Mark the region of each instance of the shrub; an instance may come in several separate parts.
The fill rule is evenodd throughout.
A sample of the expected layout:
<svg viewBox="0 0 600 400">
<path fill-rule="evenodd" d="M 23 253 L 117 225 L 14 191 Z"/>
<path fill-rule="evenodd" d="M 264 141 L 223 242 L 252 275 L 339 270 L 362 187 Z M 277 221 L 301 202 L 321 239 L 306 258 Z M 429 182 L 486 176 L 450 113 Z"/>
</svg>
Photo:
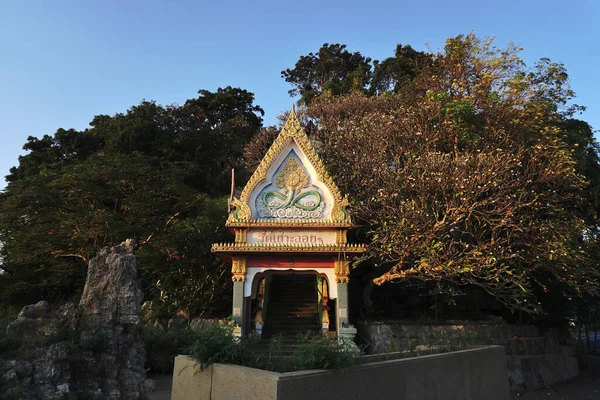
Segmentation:
<svg viewBox="0 0 600 400">
<path fill-rule="evenodd" d="M 298 341 L 297 346 L 293 354 L 292 366 L 294 370 L 323 369 L 335 369 L 347 367 L 356 363 L 358 358 L 356 354 L 348 349 L 347 346 L 342 343 L 335 337 L 329 336 L 322 333 L 307 332 L 298 336 Z"/>
<path fill-rule="evenodd" d="M 298 335 L 298 339 L 293 355 L 289 357 L 282 357 L 283 338 L 277 335 L 272 338 L 267 346 L 261 345 L 258 339 L 239 338 L 233 335 L 233 325 L 207 325 L 195 330 L 193 343 L 188 347 L 187 352 L 191 358 L 198 362 L 199 369 L 202 370 L 214 363 L 220 363 L 233 364 L 273 371 L 278 370 L 294 371 L 312 369 L 324 369 L 345 368 L 357 362 L 359 356 L 349 349 L 347 344 L 340 342 L 337 338 L 320 333 L 308 332 Z"/>
<path fill-rule="evenodd" d="M 240 338 L 233 335 L 233 325 L 205 325 L 195 331 L 195 340 L 188 348 L 188 353 L 192 359 L 196 360 L 201 370 L 214 363 L 226 363 L 258 368 L 262 367 L 262 358 L 256 348 L 257 341 L 245 338 Z"/>
<path fill-rule="evenodd" d="M 157 325 L 146 325 L 144 328 L 144 342 L 147 356 L 146 363 L 146 368 L 152 371 L 166 373 L 173 371 L 174 359 L 179 354 L 184 354 L 194 341 L 196 337 L 196 332 L 190 328 L 174 330 L 166 330 Z"/>
</svg>

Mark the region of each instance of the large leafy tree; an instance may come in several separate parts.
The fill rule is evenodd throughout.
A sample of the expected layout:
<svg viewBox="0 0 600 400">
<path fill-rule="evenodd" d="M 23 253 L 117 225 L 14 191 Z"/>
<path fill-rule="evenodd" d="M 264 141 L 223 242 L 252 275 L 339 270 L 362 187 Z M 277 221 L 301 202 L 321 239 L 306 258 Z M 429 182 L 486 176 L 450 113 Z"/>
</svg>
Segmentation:
<svg viewBox="0 0 600 400">
<path fill-rule="evenodd" d="M 253 104 L 253 94 L 243 90 L 229 87 L 213 92 L 201 90 L 197 98 L 188 100 L 184 105 L 165 107 L 145 101 L 122 114 L 96 116 L 86 131 L 58 130 L 54 136 L 30 137 L 24 148 L 29 151 L 10 172 L 7 188 L 0 195 L 0 240 L 3 245 L 1 251 L 0 302 L 17 306 L 44 298 L 55 302 L 77 295 L 82 288 L 88 261 L 98 248 L 132 238 L 139 242 L 138 265 L 147 296 L 159 313 L 185 309 L 194 314 L 227 310 L 228 272 L 210 253 L 210 244 L 225 234 L 222 225 L 226 212 L 226 198 L 221 197 L 228 192 L 230 168 L 242 168 L 239 160 L 244 145 L 261 127 L 263 110 Z"/>
<path fill-rule="evenodd" d="M 368 93 L 371 95 L 379 95 L 399 92 L 404 86 L 409 84 L 425 69 L 431 68 L 434 60 L 431 54 L 415 50 L 409 45 L 398 44 L 393 57 L 389 57 L 380 62 L 374 61 L 374 70 L 372 79 Z"/>
<path fill-rule="evenodd" d="M 281 72 L 282 77 L 294 87 L 289 92 L 290 96 L 300 96 L 299 103 L 306 106 L 321 95 L 332 96 L 342 96 L 352 93 L 361 93 L 371 95 L 379 95 L 397 92 L 405 85 L 409 83 L 424 69 L 430 68 L 434 60 L 431 54 L 415 50 L 409 45 L 398 44 L 393 56 L 380 61 L 363 56 L 360 52 L 349 52 L 346 45 L 325 43 L 317 52 L 300 57 L 293 68 L 289 68 Z"/>
<path fill-rule="evenodd" d="M 346 45 L 324 43 L 317 53 L 310 53 L 305 56 L 301 56 L 293 69 L 289 68 L 281 72 L 282 77 L 294 87 L 289 92 L 290 96 L 300 95 L 300 103 L 307 105 L 317 96 L 324 94 L 339 96 L 354 92 L 362 92 L 366 90 L 371 79 L 371 59 L 363 56 L 358 52 L 351 53 L 346 49 Z"/>
<path fill-rule="evenodd" d="M 426 282 L 438 293 L 458 294 L 474 290 L 483 291 L 510 309 L 536 313 L 584 293 L 596 293 L 598 285 L 597 218 L 590 201 L 597 193 L 598 157 L 588 124 L 570 119 L 579 107 L 569 105 L 573 96 L 564 66 L 543 59 L 532 68 L 526 68 L 513 45 L 499 50 L 488 40 L 481 40 L 471 34 L 448 39 L 443 52 L 431 56 L 426 68 L 406 74 L 401 85 L 393 85 L 393 94 L 375 97 L 354 94 L 338 97 L 322 96 L 311 103 L 309 111 L 318 128 L 312 135 L 320 144 L 321 154 L 343 190 L 351 195 L 356 213 L 368 227 L 371 257 L 379 264 L 378 284 Z"/>
</svg>

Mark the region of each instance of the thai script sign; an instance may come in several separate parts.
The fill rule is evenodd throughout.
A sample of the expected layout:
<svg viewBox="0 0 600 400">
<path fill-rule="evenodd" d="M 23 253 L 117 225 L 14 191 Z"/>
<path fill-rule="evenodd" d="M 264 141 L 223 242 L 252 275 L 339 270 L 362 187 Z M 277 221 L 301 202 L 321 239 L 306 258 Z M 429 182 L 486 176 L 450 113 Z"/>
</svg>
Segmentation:
<svg viewBox="0 0 600 400">
<path fill-rule="evenodd" d="M 299 245 L 309 245 L 332 244 L 336 244 L 336 238 L 335 231 L 311 231 L 289 230 L 249 230 L 247 237 L 247 242 L 250 244 Z"/>
</svg>

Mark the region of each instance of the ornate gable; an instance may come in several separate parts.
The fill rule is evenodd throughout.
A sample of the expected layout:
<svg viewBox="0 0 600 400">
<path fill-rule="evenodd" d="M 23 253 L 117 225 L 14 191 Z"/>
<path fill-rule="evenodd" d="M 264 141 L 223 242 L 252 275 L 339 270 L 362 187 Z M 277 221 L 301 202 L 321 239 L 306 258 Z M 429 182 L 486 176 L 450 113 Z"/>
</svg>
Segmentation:
<svg viewBox="0 0 600 400">
<path fill-rule="evenodd" d="M 351 226 L 351 220 L 346 211 L 348 203 L 347 198 L 343 197 L 324 166 L 298 121 L 294 107 L 281 131 L 243 190 L 239 199 L 235 198 L 232 204 L 234 208 L 225 224 L 230 227 L 249 227 L 253 226 L 268 227 L 286 226 L 347 227 Z"/>
</svg>

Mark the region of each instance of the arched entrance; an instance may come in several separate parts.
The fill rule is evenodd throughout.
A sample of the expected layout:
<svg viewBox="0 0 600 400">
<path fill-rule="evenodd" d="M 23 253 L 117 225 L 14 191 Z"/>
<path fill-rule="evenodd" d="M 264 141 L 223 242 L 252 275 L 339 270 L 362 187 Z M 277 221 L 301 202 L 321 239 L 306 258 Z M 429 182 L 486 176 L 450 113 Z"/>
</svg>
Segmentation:
<svg viewBox="0 0 600 400">
<path fill-rule="evenodd" d="M 313 270 L 289 270 L 269 270 L 256 274 L 253 279 L 250 300 L 248 305 L 250 321 L 245 321 L 248 334 L 269 339 L 275 335 L 280 334 L 294 337 L 298 334 L 310 331 L 314 332 L 322 330 L 326 332 L 335 331 L 335 313 L 330 313 L 331 307 L 335 305 L 335 299 L 330 297 L 329 282 L 327 275 Z"/>
<path fill-rule="evenodd" d="M 347 244 L 347 231 L 353 226 L 346 208 L 349 203 L 333 182 L 300 125 L 293 109 L 285 125 L 238 198 L 232 200 L 232 210 L 226 223 L 235 235 L 235 242 L 214 244 L 212 250 L 223 258 L 231 260 L 234 290 L 233 299 L 233 317 L 240 335 L 264 333 L 270 335 L 283 331 L 295 324 L 299 329 L 334 330 L 339 336 L 342 328 L 348 326 L 348 284 L 351 258 L 365 251 L 363 245 Z"/>
</svg>

